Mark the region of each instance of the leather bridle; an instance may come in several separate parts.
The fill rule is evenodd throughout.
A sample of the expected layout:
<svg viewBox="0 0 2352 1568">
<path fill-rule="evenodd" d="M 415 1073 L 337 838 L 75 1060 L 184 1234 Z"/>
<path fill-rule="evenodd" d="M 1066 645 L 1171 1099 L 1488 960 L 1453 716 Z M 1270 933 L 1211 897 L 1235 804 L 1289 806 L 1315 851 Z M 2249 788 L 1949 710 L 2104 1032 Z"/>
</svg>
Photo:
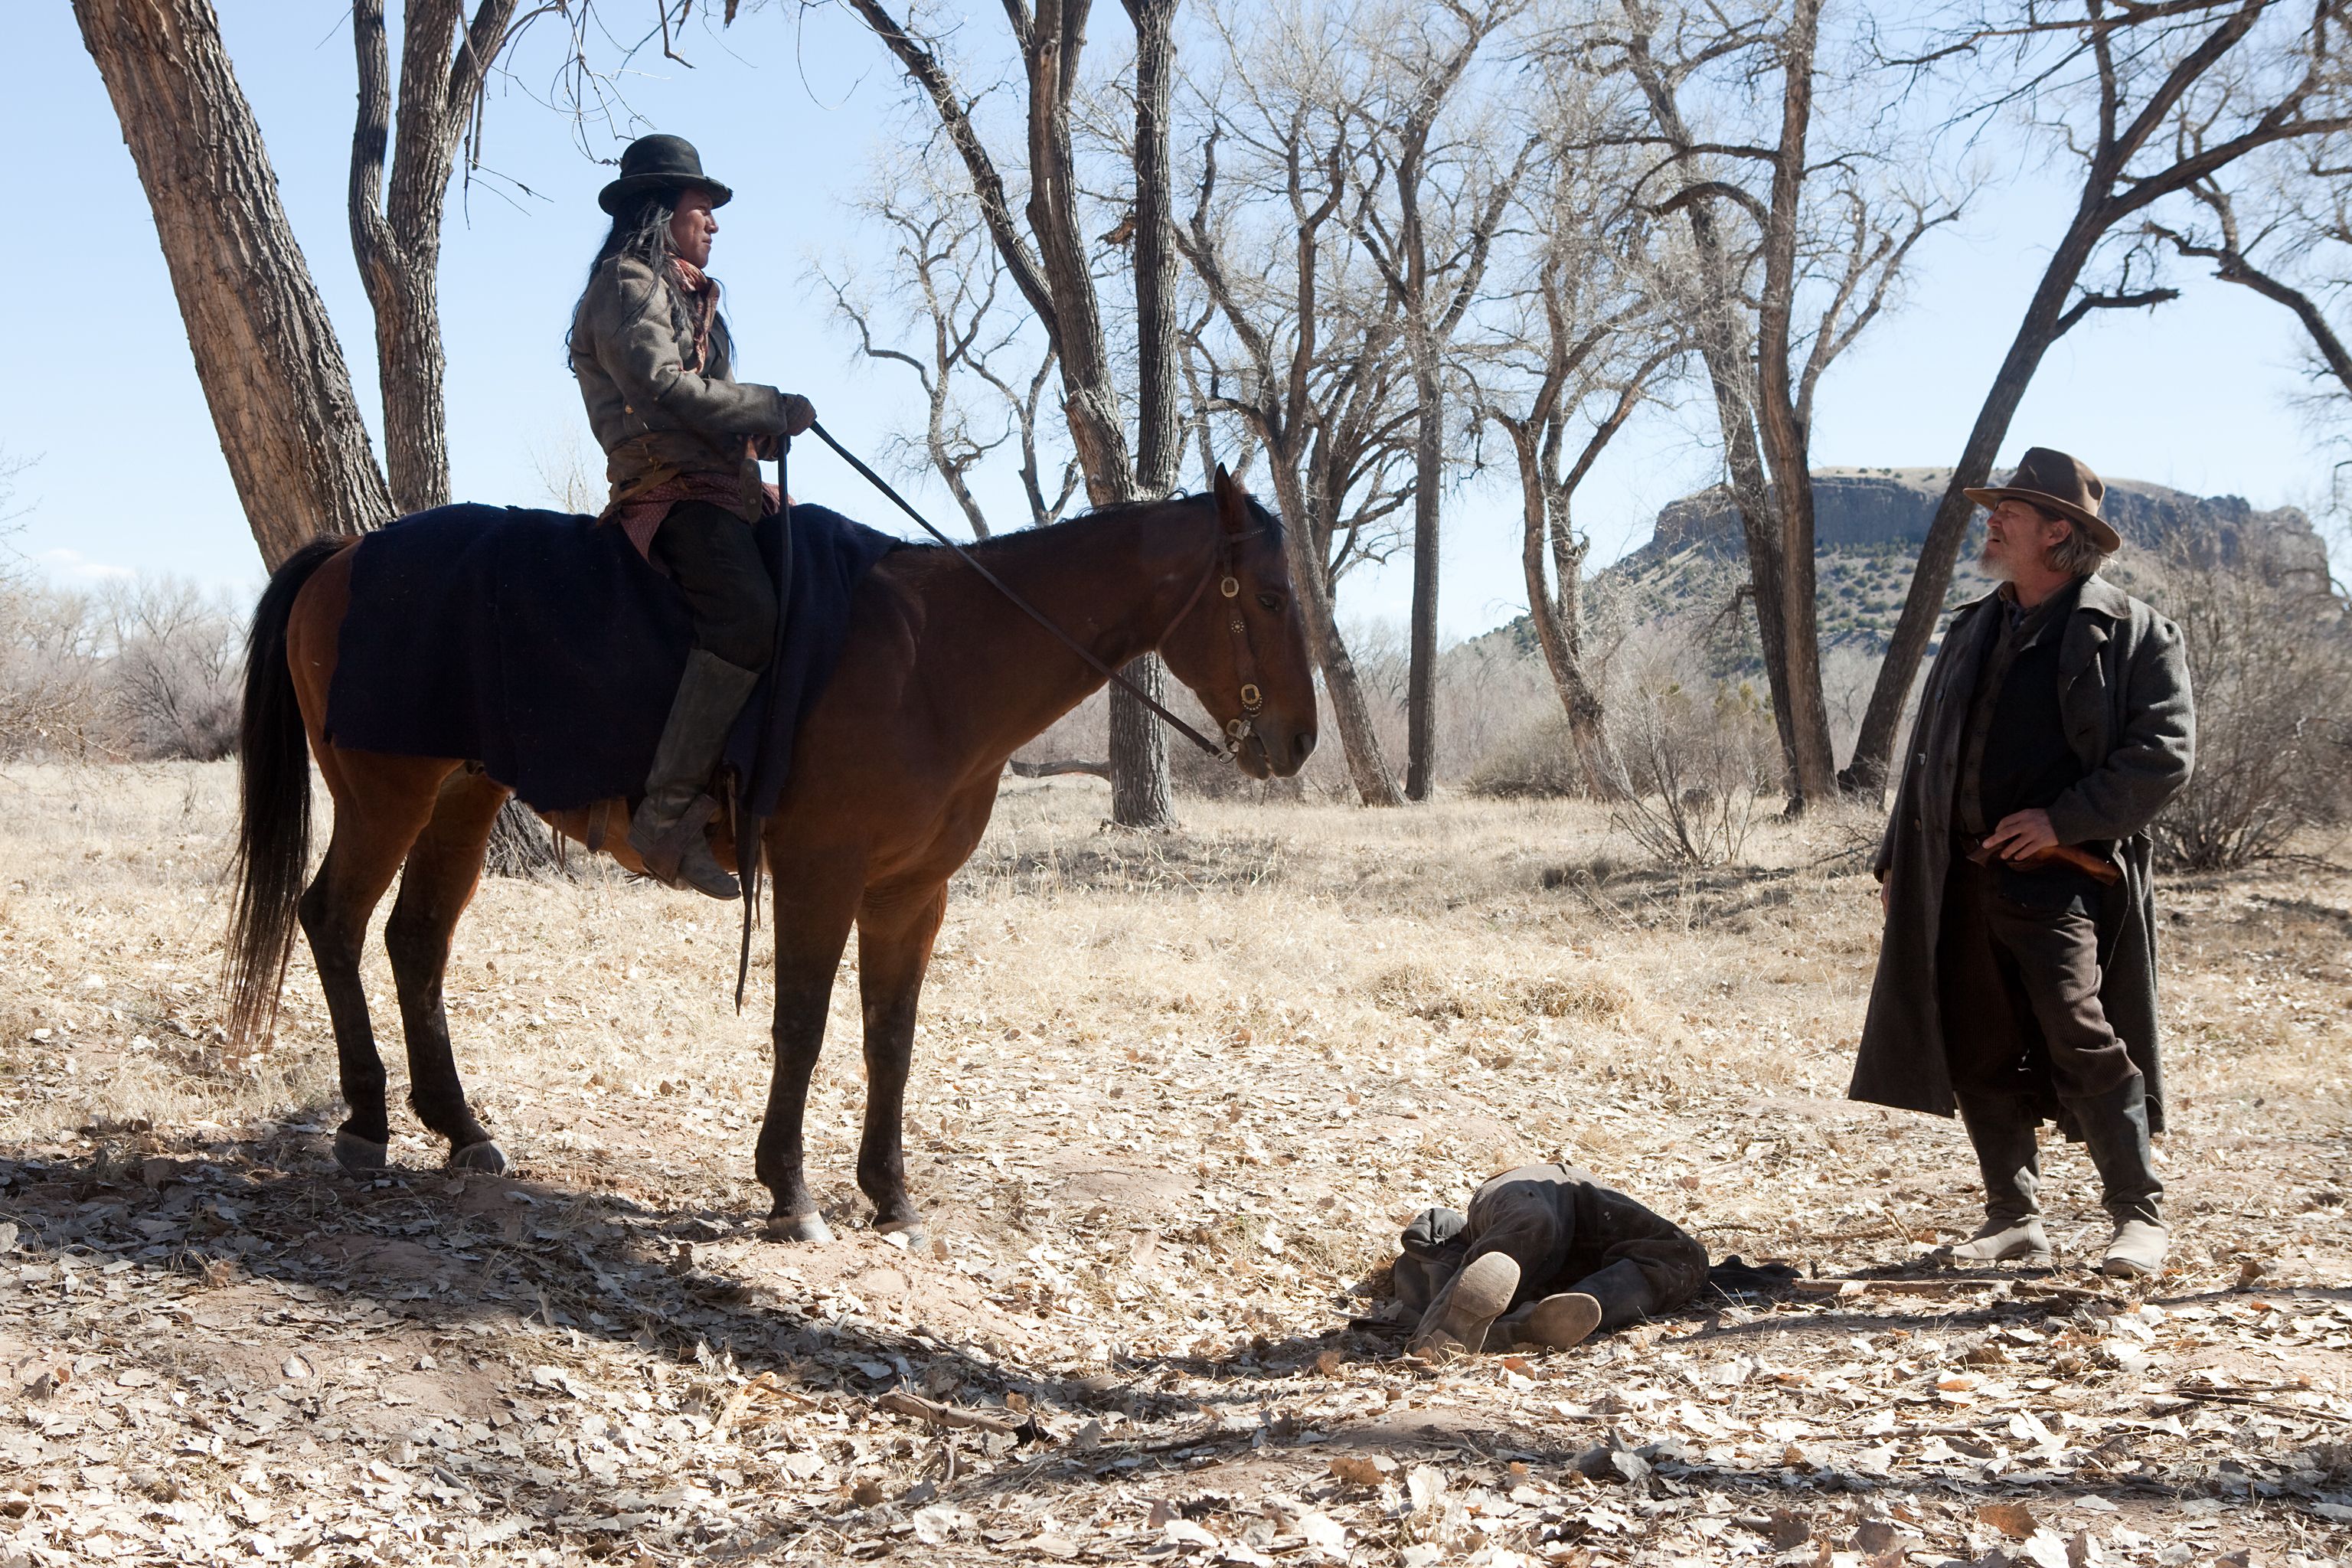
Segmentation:
<svg viewBox="0 0 2352 1568">
<path fill-rule="evenodd" d="M 1224 724 L 1225 741 L 1212 740 L 1145 692 L 1077 641 L 914 509 L 889 483 L 838 442 L 819 424 L 812 422 L 808 429 L 944 547 L 1109 682 L 1119 687 L 1205 752 L 1223 760 L 1236 760 L 1243 744 L 1255 733 L 1256 718 L 1264 707 L 1255 658 L 1239 602 L 1241 584 L 1230 553 L 1239 536 L 1219 523 L 1219 546 L 1201 581 L 1168 626 L 1172 631 L 1203 595 L 1211 579 L 1218 580 L 1220 595 L 1229 603 L 1228 626 L 1234 637 L 1242 714 Z"/>
<path fill-rule="evenodd" d="M 1171 620 L 1162 640 L 1181 624 L 1203 597 L 1210 581 L 1217 581 L 1220 596 L 1226 601 L 1227 626 L 1234 643 L 1234 655 L 1241 714 L 1224 723 L 1225 742 L 1217 751 L 1229 759 L 1237 758 L 1242 746 L 1255 733 L 1256 721 L 1264 704 L 1255 653 L 1240 602 L 1242 586 L 1234 556 L 1241 536 L 1223 527 L 1220 519 L 1218 546 L 1202 577 Z"/>
</svg>

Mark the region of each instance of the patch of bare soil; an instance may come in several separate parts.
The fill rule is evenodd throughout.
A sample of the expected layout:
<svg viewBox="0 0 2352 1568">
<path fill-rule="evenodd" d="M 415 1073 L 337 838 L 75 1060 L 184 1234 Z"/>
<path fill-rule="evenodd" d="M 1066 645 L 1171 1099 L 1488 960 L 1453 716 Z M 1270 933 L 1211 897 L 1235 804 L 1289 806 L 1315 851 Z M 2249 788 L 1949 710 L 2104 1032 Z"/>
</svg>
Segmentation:
<svg viewBox="0 0 2352 1568">
<path fill-rule="evenodd" d="M 2080 1151 L 2044 1143 L 2060 1270 L 1939 1274 L 1924 1256 L 1974 1221 L 1973 1166 L 1956 1127 L 1841 1099 L 1875 946 L 1873 900 L 1829 822 L 1769 829 L 1753 875 L 1676 879 L 1627 868 L 1601 818 L 1568 808 L 1448 804 L 1404 814 L 1191 804 L 1185 834 L 1139 841 L 1099 833 L 1099 784 L 1014 785 L 956 891 L 929 987 L 908 1114 L 910 1173 L 932 1239 L 907 1251 L 859 1228 L 855 965 L 847 965 L 808 1131 L 835 1244 L 766 1244 L 750 1154 L 766 1085 L 763 1029 L 726 1005 L 732 931 L 712 905 L 609 879 L 488 885 L 460 933 L 450 993 L 461 1066 L 520 1174 L 453 1176 L 396 1117 L 398 1173 L 361 1180 L 332 1170 L 333 1053 L 305 960 L 272 1049 L 225 1061 L 215 1033 L 224 769 L 19 770 L 0 789 L 0 1562 L 534 1563 L 775 1561 L 1812 1564 L 2331 1563 L 2352 1554 L 2352 1262 L 2343 1236 L 2352 877 L 2317 861 L 2176 886 L 2166 896 L 2173 1269 L 2143 1291 L 2085 1272 L 2105 1229 Z M 1727 1253 L 1795 1262 L 1805 1276 L 1785 1300 L 1713 1301 L 1565 1354 L 1414 1367 L 1369 1299 L 1402 1217 L 1509 1163 L 1563 1155 L 1584 1162 Z M 380 969 L 370 980 L 396 1062 L 396 1017 Z"/>
</svg>

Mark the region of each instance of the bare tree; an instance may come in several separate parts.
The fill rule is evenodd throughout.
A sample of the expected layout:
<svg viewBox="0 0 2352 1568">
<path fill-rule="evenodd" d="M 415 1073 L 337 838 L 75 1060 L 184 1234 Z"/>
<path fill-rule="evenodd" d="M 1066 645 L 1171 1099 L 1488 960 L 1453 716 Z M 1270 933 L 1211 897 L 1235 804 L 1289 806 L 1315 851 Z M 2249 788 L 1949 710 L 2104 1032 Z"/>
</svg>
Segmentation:
<svg viewBox="0 0 2352 1568">
<path fill-rule="evenodd" d="M 228 754 L 235 747 L 240 714 L 238 682 L 242 661 L 242 616 L 226 602 L 175 579 L 142 578 L 109 585 L 97 605 L 107 652 L 105 672 L 115 719 L 116 744 L 126 754 L 143 759 L 215 760 Z"/>
<path fill-rule="evenodd" d="M 1058 365 L 1065 418 L 1092 505 L 1100 506 L 1172 491 L 1181 458 L 1168 141 L 1175 0 L 1124 0 L 1135 31 L 1130 250 L 1136 306 L 1135 393 L 1139 414 L 1136 443 L 1129 443 L 1121 391 L 1081 219 L 1080 175 L 1072 135 L 1091 0 L 1005 0 L 1004 14 L 1021 70 L 1025 139 L 1014 162 L 1025 170 L 1029 188 L 1018 217 L 995 152 L 974 117 L 976 97 L 963 87 L 942 52 L 942 31 L 910 11 L 902 22 L 879 0 L 849 0 L 850 7 L 886 47 L 922 96 L 966 170 L 972 199 L 1010 278 L 1043 325 Z M 1143 706 L 1116 688 L 1109 698 L 1114 820 L 1126 826 L 1157 827 L 1175 821 L 1165 732 Z M 1164 668 L 1148 658 L 1126 672 L 1149 695 L 1165 691 Z"/>
<path fill-rule="evenodd" d="M 319 533 L 358 534 L 393 516 L 393 499 L 374 461 L 339 342 L 286 216 L 257 121 L 236 80 L 209 0 L 75 0 L 76 19 L 106 85 L 151 205 L 194 361 L 233 480 L 266 563 L 272 567 Z"/>
<path fill-rule="evenodd" d="M 357 67 L 358 105 L 350 164 L 347 217 L 360 276 L 374 313 L 387 472 L 394 505 L 404 513 L 445 504 L 450 498 L 444 388 L 445 353 L 438 313 L 436 279 L 446 198 L 461 139 L 477 120 L 488 69 L 513 35 L 517 0 L 480 0 L 469 20 L 460 0 L 406 0 L 395 113 L 383 0 L 352 0 L 351 15 Z"/>
<path fill-rule="evenodd" d="M 973 470 L 1009 442 L 1015 443 L 1030 524 L 1058 521 L 1081 480 L 1078 464 L 1069 457 L 1049 488 L 1040 450 L 1042 405 L 1055 365 L 1050 347 L 1032 342 L 1025 309 L 1005 306 L 1003 261 L 967 202 L 927 163 L 887 170 L 856 210 L 894 237 L 885 291 L 879 296 L 850 280 L 848 268 L 823 276 L 838 316 L 856 332 L 865 358 L 906 367 L 925 395 L 926 419 L 920 441 L 902 441 L 903 455 L 937 473 L 954 497 L 976 539 L 989 537 L 992 528 L 969 480 Z M 974 393 L 987 405 L 985 414 L 972 408 Z M 910 336 L 925 340 L 913 348 L 898 346 Z"/>
<path fill-rule="evenodd" d="M 2147 5 L 2084 0 L 2077 10 L 2025 0 L 2011 10 L 1986 15 L 1911 58 L 1919 70 L 1957 68 L 2011 85 L 1972 107 L 1963 124 L 2021 108 L 2044 145 L 2081 167 L 2078 203 L 2055 245 L 1964 447 L 1929 529 L 1843 781 L 1853 788 L 1881 789 L 1910 687 L 1948 594 L 1958 547 L 1975 510 L 1963 491 L 1985 484 L 2017 408 L 2048 350 L 2094 310 L 2151 307 L 2176 296 L 2135 276 L 2131 248 L 2102 281 L 2086 285 L 2083 279 L 2112 237 L 2137 245 L 2136 219 L 2264 148 L 2352 129 L 2344 32 L 2352 3 L 2330 0 L 2292 7 L 2267 0 L 2189 0 Z"/>
<path fill-rule="evenodd" d="M 1543 146 L 1520 201 L 1530 242 L 1507 249 L 1497 278 L 1510 308 L 1487 326 L 1485 359 L 1471 374 L 1477 414 L 1504 433 L 1511 443 L 1521 496 L 1522 568 L 1532 625 L 1568 722 L 1570 742 L 1587 793 L 1606 798 L 1623 793 L 1622 770 L 1610 752 L 1603 687 L 1587 658 L 1582 576 L 1591 540 L 1573 525 L 1574 496 L 1600 455 L 1694 342 L 1669 309 L 1661 226 L 1634 196 L 1624 147 L 1607 145 L 1596 121 L 1608 111 L 1563 78 L 1548 100 Z"/>
<path fill-rule="evenodd" d="M 2303 330 L 2315 360 L 2314 377 L 2333 382 L 2331 404 L 2352 398 L 2352 351 L 2327 312 L 2352 292 L 2352 278 L 2344 270 L 2347 251 L 2352 251 L 2352 166 L 2336 167 L 2322 143 L 2319 156 L 2263 191 L 2253 227 L 2242 226 L 2237 198 L 2216 181 L 2207 179 L 2189 192 L 2205 210 L 2211 227 L 2183 232 L 2153 221 L 2146 226 L 2150 237 L 2168 242 L 2181 257 L 2211 262 L 2217 279 L 2243 286 L 2291 311 Z"/>
<path fill-rule="evenodd" d="M 1365 805 L 1399 805 L 1403 799 L 1381 747 L 1359 674 L 1335 616 L 1339 579 L 1351 564 L 1385 556 L 1393 541 L 1384 523 L 1402 507 L 1403 490 L 1391 480 L 1412 411 L 1398 396 L 1403 374 L 1398 306 L 1382 283 L 1356 274 L 1342 207 L 1351 194 L 1355 120 L 1338 74 L 1347 58 L 1329 17 L 1285 13 L 1247 37 L 1222 26 L 1221 94 L 1203 103 L 1203 153 L 1192 213 L 1177 238 L 1210 303 L 1190 335 L 1192 364 L 1207 370 L 1206 405 L 1236 415 L 1265 446 L 1297 585 L 1354 788 Z"/>
<path fill-rule="evenodd" d="M 1530 139 L 1507 169 L 1497 168 L 1492 124 L 1472 120 L 1453 137 L 1440 133 L 1475 59 L 1524 9 L 1523 0 L 1444 0 L 1436 5 L 1404 5 L 1367 13 L 1359 41 L 1387 66 L 1357 108 L 1365 131 L 1356 153 L 1367 166 L 1357 179 L 1362 196 L 1351 215 L 1353 231 L 1398 301 L 1417 404 L 1406 794 L 1414 800 L 1428 799 L 1433 785 L 1439 576 L 1446 410 L 1444 363 L 1448 345 L 1480 290 L 1495 235 L 1534 146 Z"/>
<path fill-rule="evenodd" d="M 1927 231 L 1958 215 L 1889 178 L 1886 160 L 1856 126 L 1823 123 L 1820 111 L 1822 0 L 1769 1 L 1737 11 L 1701 5 L 1670 14 L 1645 0 L 1619 0 L 1620 17 L 1580 40 L 1586 58 L 1632 79 L 1650 121 L 1636 141 L 1655 150 L 1653 167 L 1638 186 L 1657 215 L 1682 214 L 1693 249 L 1689 310 L 1717 408 L 1730 491 L 1743 523 L 1757 621 L 1792 808 L 1831 798 L 1838 785 L 1820 671 L 1810 438 L 1813 403 L 1822 376 L 1885 308 L 1912 248 Z M 1777 75 L 1778 93 L 1759 90 Z"/>
</svg>

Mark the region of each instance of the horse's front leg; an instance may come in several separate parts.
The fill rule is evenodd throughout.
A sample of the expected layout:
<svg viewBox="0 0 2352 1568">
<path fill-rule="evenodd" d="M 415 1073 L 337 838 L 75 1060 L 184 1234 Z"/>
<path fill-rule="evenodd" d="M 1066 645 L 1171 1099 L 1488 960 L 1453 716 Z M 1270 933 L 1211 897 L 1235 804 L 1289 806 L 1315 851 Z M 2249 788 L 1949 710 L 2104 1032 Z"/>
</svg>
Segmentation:
<svg viewBox="0 0 2352 1568">
<path fill-rule="evenodd" d="M 946 905 L 943 883 L 912 893 L 870 897 L 858 921 L 867 1101 L 857 1172 L 858 1186 L 875 1205 L 877 1230 L 904 1236 L 910 1246 L 921 1238 L 921 1219 L 906 1192 L 902 1122 L 920 989 Z"/>
<path fill-rule="evenodd" d="M 810 1082 L 822 1048 L 832 988 L 862 889 L 862 869 L 855 864 L 782 863 L 772 852 L 774 894 L 772 912 L 777 934 L 772 1077 L 757 1151 L 756 1174 L 773 1198 L 765 1230 L 771 1240 L 826 1241 L 833 1237 L 804 1180 L 803 1121 Z"/>
</svg>

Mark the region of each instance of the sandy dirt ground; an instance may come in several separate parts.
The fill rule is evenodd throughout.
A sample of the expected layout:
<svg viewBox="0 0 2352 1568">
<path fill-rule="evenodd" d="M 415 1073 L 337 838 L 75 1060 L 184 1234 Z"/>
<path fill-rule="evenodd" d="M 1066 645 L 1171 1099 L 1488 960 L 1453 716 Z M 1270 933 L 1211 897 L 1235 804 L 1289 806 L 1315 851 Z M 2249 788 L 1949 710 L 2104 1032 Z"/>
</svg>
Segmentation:
<svg viewBox="0 0 2352 1568">
<path fill-rule="evenodd" d="M 340 1108 L 323 1005 L 299 955 L 276 1043 L 244 1059 L 224 1050 L 216 991 L 229 768 L 10 768 L 0 789 L 0 1563 L 555 1563 L 793 1561 L 1675 1564 L 2318 1563 L 2352 1557 L 2352 1258 L 2345 1237 L 2352 873 L 2314 858 L 2165 888 L 2173 1268 L 2144 1291 L 2086 1272 L 2105 1229 L 2080 1151 L 2044 1144 L 2059 1269 L 1951 1275 L 1926 1254 L 1971 1227 L 1981 1198 L 1957 1125 L 1842 1099 L 1874 954 L 1876 905 L 1854 849 L 1869 825 L 1830 817 L 1760 830 L 1747 870 L 1687 877 L 1642 869 L 1593 808 L 1452 802 L 1405 813 L 1189 802 L 1179 835 L 1108 835 L 1097 783 L 1010 783 L 987 843 L 958 881 L 928 993 L 908 1116 L 910 1174 L 931 1238 L 910 1252 L 872 1236 L 852 1178 L 863 1087 L 849 964 L 809 1117 L 813 1175 L 841 1240 L 814 1247 L 765 1243 L 751 1153 L 766 1083 L 765 976 L 734 1015 L 730 911 L 611 875 L 487 884 L 460 931 L 449 996 L 461 1067 L 515 1174 L 455 1176 L 396 1108 L 394 1173 L 354 1179 L 326 1156 Z M 1374 1310 L 1399 1223 L 1507 1164 L 1565 1155 L 1685 1223 L 1715 1254 L 1789 1261 L 1805 1277 L 1786 1300 L 1708 1303 L 1566 1353 L 1418 1368 Z M 369 979 L 399 1095 L 398 1034 L 379 945 Z"/>
</svg>

